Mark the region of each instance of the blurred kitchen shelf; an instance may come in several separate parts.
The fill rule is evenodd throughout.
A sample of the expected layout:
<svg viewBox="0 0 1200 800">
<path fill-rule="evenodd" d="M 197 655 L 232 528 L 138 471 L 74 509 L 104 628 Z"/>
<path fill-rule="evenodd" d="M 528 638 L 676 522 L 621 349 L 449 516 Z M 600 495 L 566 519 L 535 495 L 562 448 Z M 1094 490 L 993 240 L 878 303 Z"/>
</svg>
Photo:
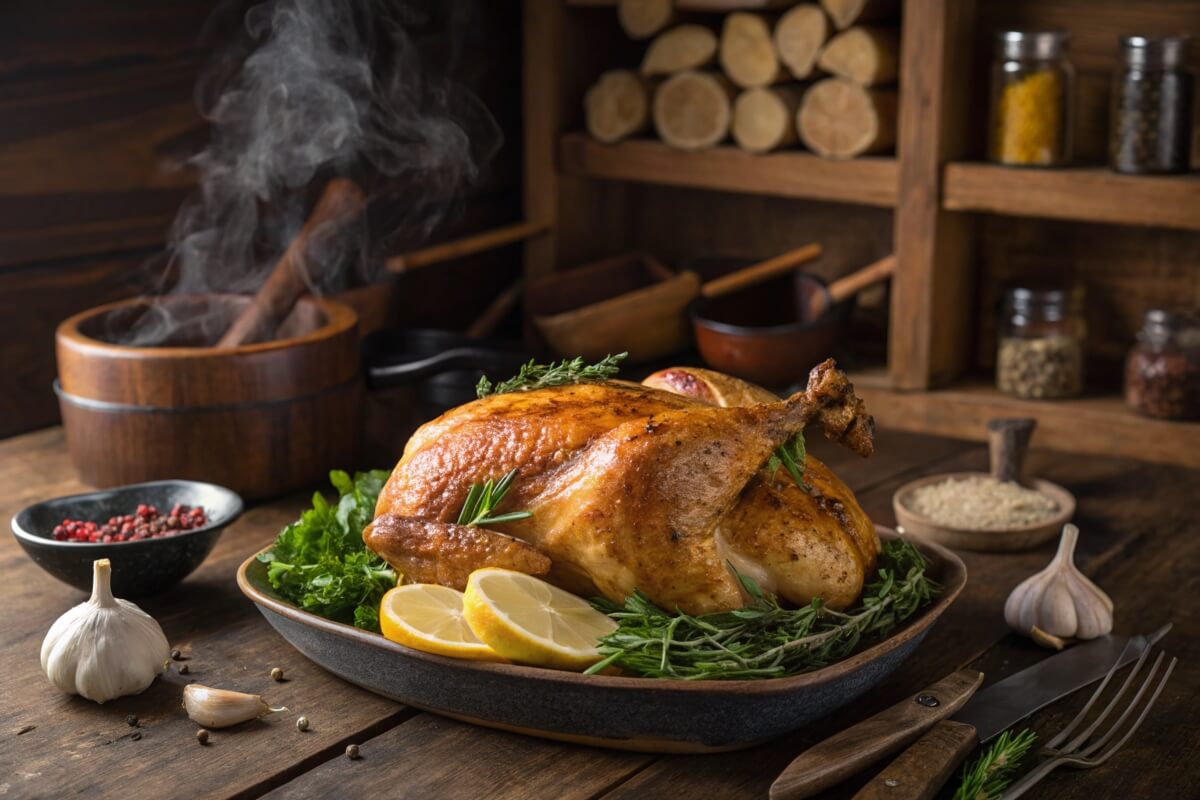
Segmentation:
<svg viewBox="0 0 1200 800">
<path fill-rule="evenodd" d="M 564 174 L 618 180 L 734 192 L 805 198 L 894 208 L 898 197 L 899 171 L 897 160 L 889 157 L 869 157 L 843 161 L 828 160 L 803 151 L 785 151 L 764 155 L 749 154 L 729 145 L 695 153 L 677 150 L 655 140 L 645 139 L 630 140 L 614 145 L 601 144 L 584 133 L 569 133 L 560 138 L 559 167 Z"/>
<path fill-rule="evenodd" d="M 946 165 L 944 176 L 944 208 L 958 211 L 979 211 L 1005 215 L 1200 230 L 1200 175 L 1156 176 L 1122 175 L 1101 167 L 1051 169 L 1017 168 L 981 163 L 958 162 Z"/>
<path fill-rule="evenodd" d="M 1119 395 L 1098 395 L 1058 401 L 1028 401 L 1002 394 L 993 385 L 980 380 L 964 382 L 948 388 L 917 392 L 894 391 L 870 372 L 850 375 L 857 391 L 881 427 L 974 440 L 986 440 L 986 422 L 994 417 L 1034 417 L 1039 423 L 1033 442 L 1037 446 L 1068 451 L 1127 457 L 1200 469 L 1200 423 L 1154 420 L 1130 412 Z"/>
</svg>

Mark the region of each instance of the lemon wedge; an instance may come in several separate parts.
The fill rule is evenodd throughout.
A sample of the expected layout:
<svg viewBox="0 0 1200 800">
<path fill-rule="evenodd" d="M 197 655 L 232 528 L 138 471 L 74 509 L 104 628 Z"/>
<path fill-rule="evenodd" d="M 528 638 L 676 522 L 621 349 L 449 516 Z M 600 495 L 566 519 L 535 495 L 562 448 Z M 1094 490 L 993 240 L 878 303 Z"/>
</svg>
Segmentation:
<svg viewBox="0 0 1200 800">
<path fill-rule="evenodd" d="M 379 617 L 382 634 L 390 640 L 420 650 L 439 655 L 472 660 L 505 661 L 498 654 L 476 637 L 463 617 L 463 593 L 452 588 L 428 584 L 407 584 L 391 589 L 382 597 Z"/>
<path fill-rule="evenodd" d="M 497 568 L 484 568 L 472 572 L 464 595 L 463 608 L 466 621 L 477 637 L 505 658 L 532 665 L 580 671 L 600 660 L 601 656 L 596 647 L 598 639 L 616 629 L 616 623 L 582 599 L 540 579 L 523 573 Z"/>
</svg>

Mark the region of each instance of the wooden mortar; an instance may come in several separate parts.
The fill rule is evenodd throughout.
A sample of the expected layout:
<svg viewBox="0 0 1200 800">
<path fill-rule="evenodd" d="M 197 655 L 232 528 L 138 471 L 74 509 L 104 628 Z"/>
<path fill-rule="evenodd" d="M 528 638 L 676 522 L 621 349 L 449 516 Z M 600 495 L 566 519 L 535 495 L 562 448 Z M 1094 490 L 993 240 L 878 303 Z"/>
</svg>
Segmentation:
<svg viewBox="0 0 1200 800">
<path fill-rule="evenodd" d="M 116 343 L 150 307 L 150 299 L 139 298 L 98 307 L 73 316 L 58 326 L 56 341 L 59 376 L 56 387 L 72 460 L 83 482 L 100 487 L 167 478 L 205 480 L 228 487 L 249 498 L 269 498 L 324 482 L 330 468 L 354 468 L 359 449 L 364 388 L 356 314 L 348 307 L 330 300 L 307 297 L 299 299 L 273 341 L 218 349 L 180 333 L 165 347 L 135 347 Z M 215 315 L 212 330 L 222 330 L 250 304 L 251 298 L 233 295 L 159 297 L 156 302 L 183 320 L 205 312 Z"/>
</svg>

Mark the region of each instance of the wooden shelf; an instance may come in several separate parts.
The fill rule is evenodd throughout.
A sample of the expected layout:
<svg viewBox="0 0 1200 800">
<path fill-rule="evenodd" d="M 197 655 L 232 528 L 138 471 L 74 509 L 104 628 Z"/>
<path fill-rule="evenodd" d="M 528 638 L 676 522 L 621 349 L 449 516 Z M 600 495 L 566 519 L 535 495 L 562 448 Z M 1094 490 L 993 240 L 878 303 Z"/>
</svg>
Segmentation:
<svg viewBox="0 0 1200 800">
<path fill-rule="evenodd" d="M 921 392 L 907 392 L 890 389 L 872 375 L 852 375 L 856 389 L 881 427 L 982 441 L 986 439 L 986 422 L 993 417 L 1023 416 L 1036 418 L 1039 424 L 1035 436 L 1036 446 L 1073 452 L 1127 457 L 1200 469 L 1200 423 L 1152 420 L 1129 411 L 1117 395 L 1094 396 L 1062 401 L 1027 401 L 1001 394 L 993 385 L 978 380 L 946 389 Z"/>
<path fill-rule="evenodd" d="M 1200 230 L 1200 175 L 1162 176 L 1121 175 L 1102 167 L 1053 169 L 1014 168 L 981 163 L 950 163 L 944 171 L 944 207 L 951 210 L 978 211 L 1007 215 Z"/>
<path fill-rule="evenodd" d="M 807 198 L 894 208 L 898 192 L 899 172 L 896 159 L 875 157 L 841 161 L 823 159 L 807 152 L 789 151 L 763 155 L 751 155 L 731 146 L 696 152 L 679 151 L 655 140 L 642 139 L 607 145 L 596 142 L 584 133 L 570 133 L 561 138 L 559 150 L 559 168 L 564 174 L 734 192 Z"/>
</svg>

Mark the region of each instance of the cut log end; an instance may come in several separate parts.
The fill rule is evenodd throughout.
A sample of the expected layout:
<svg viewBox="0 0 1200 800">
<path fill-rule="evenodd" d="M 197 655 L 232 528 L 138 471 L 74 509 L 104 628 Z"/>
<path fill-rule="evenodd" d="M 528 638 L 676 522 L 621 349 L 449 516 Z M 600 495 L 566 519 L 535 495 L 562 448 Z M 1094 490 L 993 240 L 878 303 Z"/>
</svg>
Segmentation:
<svg viewBox="0 0 1200 800">
<path fill-rule="evenodd" d="M 739 95 L 734 103 L 731 127 L 733 138 L 742 149 L 755 153 L 765 153 L 794 143 L 797 139 L 796 114 L 801 98 L 801 91 L 794 87 L 770 87 L 747 90 Z"/>
<path fill-rule="evenodd" d="M 897 16 L 899 7 L 899 0 L 820 0 L 821 4 L 826 11 L 838 30 L 843 30 L 859 22 L 865 22 L 892 19 Z"/>
<path fill-rule="evenodd" d="M 667 75 L 690 69 L 697 69 L 708 66 L 714 62 L 717 49 L 717 36 L 705 26 L 688 24 L 676 27 L 657 36 L 650 44 L 643 59 L 640 70 L 643 76 Z"/>
<path fill-rule="evenodd" d="M 899 38 L 896 29 L 863 27 L 857 26 L 846 30 L 831 39 L 820 53 L 818 67 L 834 76 L 842 77 L 864 86 L 895 82 L 898 75 L 899 59 Z"/>
<path fill-rule="evenodd" d="M 720 40 L 719 59 L 722 68 L 731 81 L 742 88 L 755 88 L 769 85 L 782 79 L 783 74 L 771 35 L 770 29 L 764 17 L 753 13 L 737 12 L 726 17 Z"/>
<path fill-rule="evenodd" d="M 806 92 L 797 115 L 797 125 L 800 136 L 806 146 L 818 154 L 830 158 L 842 159 L 888 150 L 895 145 L 897 97 L 895 90 L 865 88 L 841 78 L 831 78 L 815 84 Z"/>
<path fill-rule="evenodd" d="M 615 143 L 646 129 L 649 123 L 649 106 L 648 93 L 644 80 L 634 72 L 627 70 L 613 70 L 603 74 L 587 92 L 584 99 L 586 128 L 593 137 L 604 143 Z"/>
<path fill-rule="evenodd" d="M 653 116 L 656 129 L 663 141 L 674 147 L 686 150 L 696 150 L 714 146 L 727 136 L 730 124 L 733 88 L 722 76 L 708 72 L 686 71 L 675 75 L 665 81 L 655 94 L 653 105 Z"/>
<path fill-rule="evenodd" d="M 773 36 L 779 59 L 794 77 L 800 79 L 808 78 L 812 73 L 822 46 L 828 37 L 830 30 L 827 16 L 817 5 L 805 3 L 796 6 L 782 16 L 776 24 Z"/>
<path fill-rule="evenodd" d="M 674 21 L 676 13 L 673 0 L 619 0 L 617 5 L 618 19 L 626 34 L 635 39 L 645 39 L 655 35 L 666 28 Z"/>
</svg>

